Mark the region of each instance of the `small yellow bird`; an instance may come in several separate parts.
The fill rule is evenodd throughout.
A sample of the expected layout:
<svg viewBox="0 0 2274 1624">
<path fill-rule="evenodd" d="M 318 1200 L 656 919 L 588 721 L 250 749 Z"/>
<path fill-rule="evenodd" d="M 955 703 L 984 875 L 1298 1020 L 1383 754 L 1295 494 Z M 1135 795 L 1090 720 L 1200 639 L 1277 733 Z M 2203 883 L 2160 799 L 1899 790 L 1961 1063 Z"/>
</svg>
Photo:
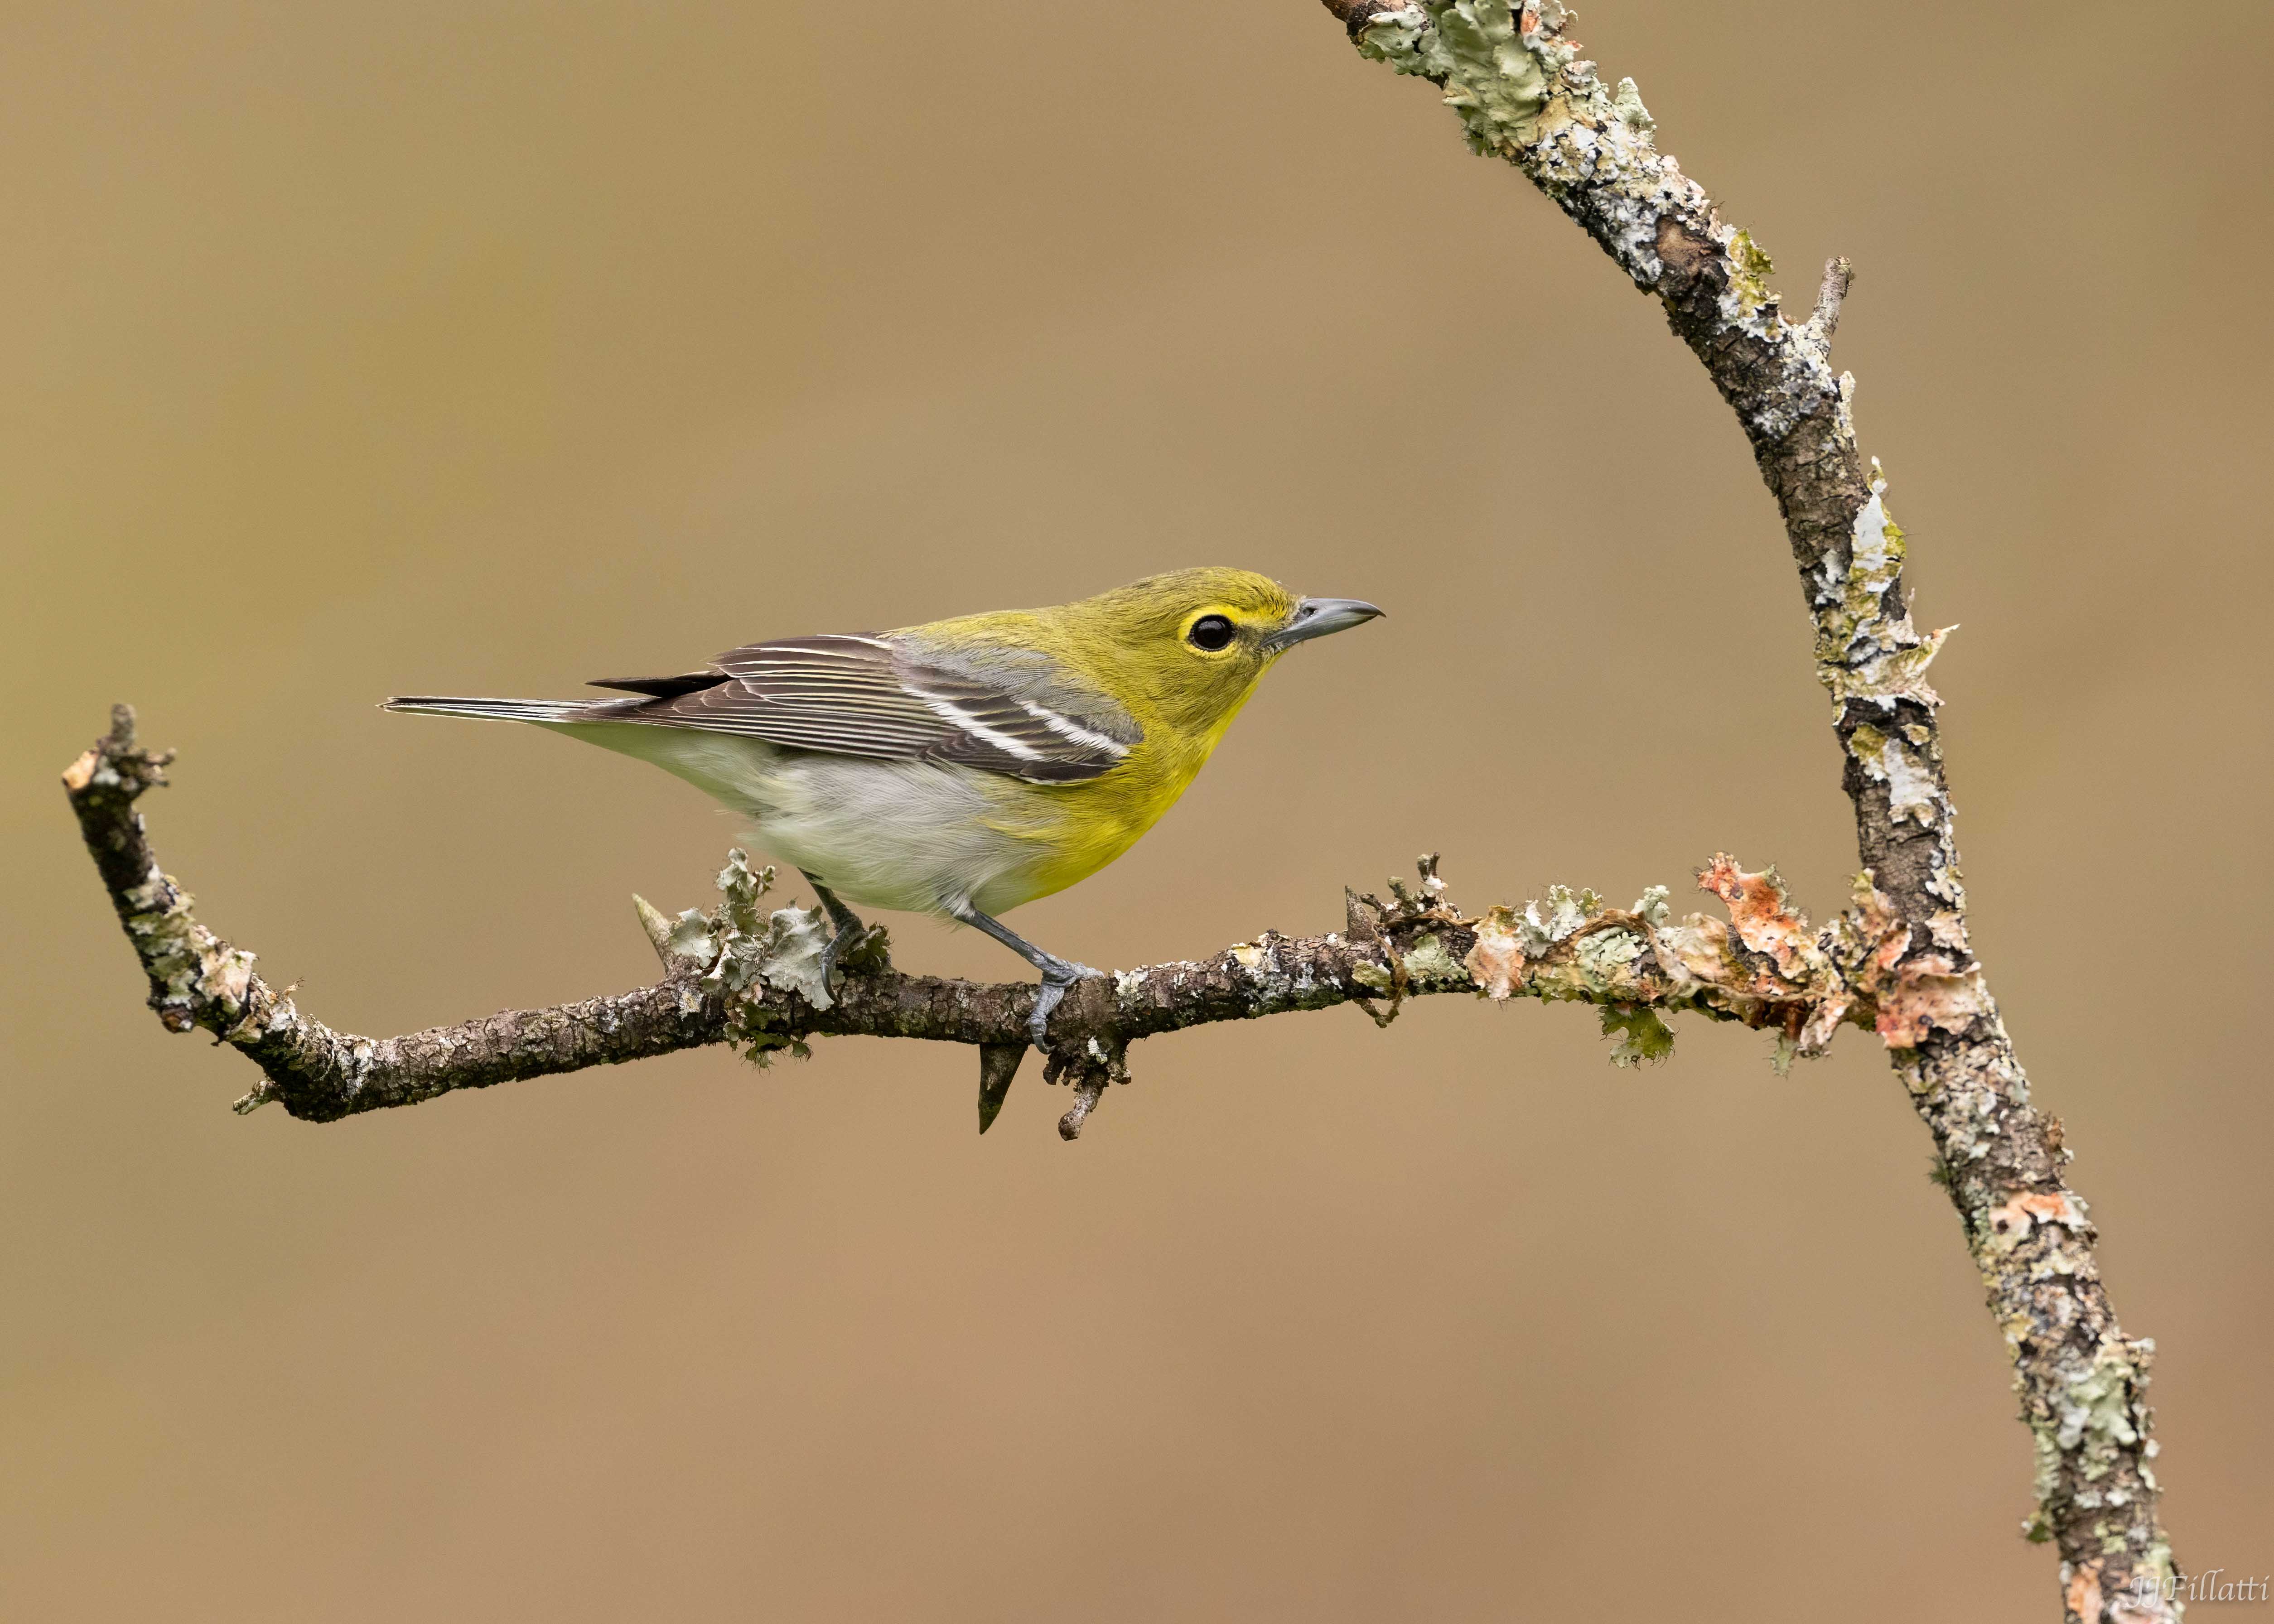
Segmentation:
<svg viewBox="0 0 2274 1624">
<path fill-rule="evenodd" d="M 593 682 L 636 697 L 587 702 L 396 696 L 386 710 L 525 721 L 645 760 L 689 781 L 753 822 L 759 842 L 803 872 L 835 926 L 822 975 L 865 933 L 846 902 L 944 916 L 979 929 L 1024 957 L 1042 975 L 1029 1031 L 1041 1048 L 1049 1015 L 1077 977 L 1096 973 L 1027 943 L 994 916 L 1081 881 L 1126 852 L 1183 794 L 1268 668 L 1291 646 L 1380 616 L 1375 605 L 1353 599 L 1295 598 L 1262 575 L 1211 567 L 1156 575 L 1068 605 L 959 617 L 883 633 L 797 637 L 734 649 L 699 671 L 672 677 Z"/>
</svg>

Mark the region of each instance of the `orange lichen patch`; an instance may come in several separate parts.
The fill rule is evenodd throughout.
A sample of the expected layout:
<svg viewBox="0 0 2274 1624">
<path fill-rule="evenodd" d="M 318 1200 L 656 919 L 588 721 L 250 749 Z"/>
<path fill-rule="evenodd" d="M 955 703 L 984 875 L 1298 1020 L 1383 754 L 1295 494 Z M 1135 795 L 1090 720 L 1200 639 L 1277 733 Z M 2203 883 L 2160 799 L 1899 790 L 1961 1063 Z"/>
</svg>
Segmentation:
<svg viewBox="0 0 2274 1624">
<path fill-rule="evenodd" d="M 2102 1564 L 2097 1559 L 2079 1564 L 2069 1577 L 2066 1589 L 2065 1599 L 2069 1613 L 2079 1620 L 2097 1620 L 2102 1618 L 2102 1593 L 2099 1581 Z"/>
<path fill-rule="evenodd" d="M 1504 905 L 1495 905 L 1476 928 L 1473 945 L 1462 962 L 1482 993 L 1498 1002 L 1510 997 L 1524 969 L 1525 955 L 1515 914 Z"/>
<path fill-rule="evenodd" d="M 1848 987 L 1874 1007 L 1876 1028 L 1890 1048 L 1916 1048 L 1936 1026 L 1954 1033 L 1965 1032 L 1991 1005 L 1978 966 L 1963 967 L 1949 954 L 1930 952 L 1906 959 L 1912 946 L 1912 931 L 1866 873 L 1857 877 L 1855 903 L 1827 934 L 1831 955 L 1844 973 Z M 1954 911 L 1943 911 L 1929 921 L 1929 934 L 1937 944 L 1964 954 L 1964 922 Z"/>
<path fill-rule="evenodd" d="M 1739 938 L 1749 950 L 1773 957 L 1782 974 L 1804 980 L 1811 965 L 1815 944 L 1807 919 L 1792 904 L 1773 866 L 1758 873 L 1746 873 L 1728 853 L 1718 853 L 1698 877 L 1700 887 L 1724 900 Z"/>
<path fill-rule="evenodd" d="M 2018 1193 L 1991 1213 L 1987 1222 L 1992 1234 L 2003 1247 L 2009 1248 L 2026 1237 L 2036 1225 L 2054 1224 L 2082 1233 L 2088 1222 L 2082 1204 L 2071 1192 L 2063 1191 L 2051 1193 L 2033 1192 Z"/>
<path fill-rule="evenodd" d="M 1933 1027 L 1962 1034 L 1989 1008 L 1987 989 L 1978 969 L 1958 970 L 1946 957 L 1929 953 L 1902 963 L 1895 971 L 1893 984 L 1879 992 L 1876 1029 L 1889 1048 L 1916 1048 Z"/>
</svg>

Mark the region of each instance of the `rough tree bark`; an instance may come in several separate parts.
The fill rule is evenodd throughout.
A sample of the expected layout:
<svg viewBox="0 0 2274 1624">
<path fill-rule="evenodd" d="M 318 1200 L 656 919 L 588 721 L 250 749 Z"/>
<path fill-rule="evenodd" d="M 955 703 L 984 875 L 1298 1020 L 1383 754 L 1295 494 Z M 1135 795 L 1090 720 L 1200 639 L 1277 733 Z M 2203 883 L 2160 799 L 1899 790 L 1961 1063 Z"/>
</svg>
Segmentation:
<svg viewBox="0 0 2274 1624">
<path fill-rule="evenodd" d="M 818 1034 L 900 1037 L 969 1044 L 982 1050 L 982 1130 L 993 1116 L 1025 1051 L 1034 983 L 983 984 L 898 973 L 876 928 L 828 989 L 817 974 L 827 923 L 818 911 L 764 906 L 773 873 L 730 853 L 715 909 L 669 918 L 634 898 L 666 974 L 658 984 L 625 994 L 377 1040 L 334 1031 L 253 970 L 254 955 L 217 937 L 195 917 L 192 898 L 157 863 L 135 801 L 164 780 L 170 756 L 141 749 L 132 709 L 119 705 L 111 726 L 63 775 L 86 841 L 149 981 L 149 1003 L 169 1030 L 207 1029 L 256 1062 L 264 1079 L 236 1104 L 241 1113 L 274 1101 L 297 1118 L 322 1122 L 492 1085 L 724 1043 L 762 1064 Z M 1665 887 L 1653 888 L 1629 910 L 1557 886 L 1541 901 L 1470 919 L 1446 898 L 1434 856 L 1421 858 L 1417 885 L 1392 880 L 1389 900 L 1344 892 L 1345 930 L 1300 939 L 1268 932 L 1203 961 L 1156 965 L 1081 981 L 1051 1015 L 1045 1079 L 1074 1086 L 1075 1101 L 1059 1130 L 1073 1139 L 1105 1085 L 1127 1079 L 1127 1048 L 1141 1038 L 1204 1024 L 1357 1003 L 1386 1026 L 1406 998 L 1449 992 L 1594 1004 L 1620 1064 L 1665 1057 L 1674 1037 L 1662 1015 L 1684 1010 L 1773 1032 L 1778 1061 L 1822 1052 L 1840 1024 L 1871 1025 L 1894 991 L 1871 992 L 1870 957 L 1889 924 L 1870 910 L 1851 910 L 1818 932 L 1793 907 L 1773 870 L 1752 875 L 1722 854 L 1699 871 L 1699 885 L 1728 903 L 1732 919 L 1670 918 Z"/>
<path fill-rule="evenodd" d="M 1386 1026 L 1406 997 L 1449 992 L 1593 1004 L 1621 1064 L 1664 1056 L 1673 1039 L 1662 1016 L 1684 1010 L 1773 1032 L 1778 1062 L 1821 1051 L 1842 1023 L 1874 1028 L 1934 1139 L 1939 1166 L 2013 1357 L 2022 1417 L 2036 1440 L 2037 1510 L 2025 1530 L 2058 1544 L 2065 1616 L 2083 1622 L 2176 1619 L 2174 1563 L 2158 1520 L 2147 1386 L 2151 1342 L 2124 1336 L 2097 1271 L 2084 1204 L 2066 1184 L 2059 1123 L 2037 1109 L 1970 944 L 1928 665 L 1943 637 L 1911 625 L 1901 576 L 1905 541 L 1854 438 L 1851 377 L 1831 372 L 1828 350 L 1850 273 L 1834 261 L 1809 320 L 1788 320 L 1766 283 L 1770 260 L 1654 143 L 1654 124 L 1630 79 L 1607 88 L 1569 39 L 1557 0 L 1324 0 L 1363 55 L 1440 86 L 1474 150 L 1511 162 L 1654 297 L 1738 416 L 1784 520 L 1816 637 L 1864 864 L 1852 906 L 1813 931 L 1775 880 L 1719 856 L 1698 875 L 1730 917 L 1671 919 L 1660 888 L 1623 910 L 1560 887 L 1523 909 L 1462 914 L 1425 857 L 1418 886 L 1392 882 L 1389 901 L 1346 893 L 1344 930 L 1300 940 L 1268 933 L 1202 961 L 1160 965 L 1081 982 L 1051 1018 L 1045 1077 L 1074 1091 L 1059 1131 L 1072 1139 L 1140 1038 L 1195 1025 L 1357 1003 Z M 1025 1051 L 1031 984 L 982 985 L 897 973 L 877 932 L 832 989 L 815 974 L 824 929 L 817 914 L 761 906 L 772 876 L 731 854 L 715 909 L 669 918 L 636 904 L 666 974 L 653 987 L 380 1040 L 332 1031 L 257 974 L 252 955 L 213 936 L 152 853 L 135 801 L 165 777 L 121 705 L 109 729 L 64 775 L 90 853 L 150 981 L 150 1003 L 169 1030 L 207 1029 L 256 1061 L 263 1080 L 237 1104 L 322 1122 L 453 1092 L 724 1042 L 761 1063 L 817 1035 L 855 1034 L 962 1042 L 980 1049 L 982 1132 L 999 1108 Z"/>
<path fill-rule="evenodd" d="M 2066 1616 L 2077 1620 L 2172 1618 L 2172 1556 L 2158 1520 L 2146 1392 L 2152 1343 L 2124 1336 L 2092 1257 L 2093 1230 L 2061 1171 L 2068 1158 L 2058 1121 L 2038 1110 L 1971 947 L 1932 691 L 1924 675 L 1943 636 L 1912 627 L 1901 575 L 1904 538 L 1886 511 L 1880 472 L 1859 454 L 1850 410 L 1853 378 L 1830 371 L 1828 349 L 1850 275 L 1844 260 L 1829 265 L 1813 315 L 1788 320 L 1766 282 L 1772 262 L 1747 233 L 1721 222 L 1710 197 L 1654 145 L 1655 124 L 1631 79 L 1607 87 L 1567 35 L 1559 0 L 1324 0 L 1363 55 L 1440 86 L 1474 151 L 1510 161 L 1600 244 L 1666 314 L 1737 415 L 1781 511 L 1818 638 L 1818 673 L 1828 688 L 1868 882 L 1900 929 L 1876 970 L 1920 1019 L 1899 1028 L 1879 1020 L 1895 1067 L 1934 1139 L 1939 1167 L 2012 1354 L 2022 1418 L 2037 1442 L 2038 1508 L 2029 1534 L 2058 1542 Z"/>
</svg>

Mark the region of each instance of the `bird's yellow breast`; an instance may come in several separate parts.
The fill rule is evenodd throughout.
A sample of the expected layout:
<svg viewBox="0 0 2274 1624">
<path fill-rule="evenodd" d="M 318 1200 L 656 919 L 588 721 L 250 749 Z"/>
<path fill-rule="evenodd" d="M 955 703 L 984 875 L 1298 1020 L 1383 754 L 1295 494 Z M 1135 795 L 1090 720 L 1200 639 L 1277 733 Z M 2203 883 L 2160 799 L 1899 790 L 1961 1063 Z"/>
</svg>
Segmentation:
<svg viewBox="0 0 2274 1624">
<path fill-rule="evenodd" d="M 1088 780 L 1063 784 L 1036 784 L 998 777 L 987 787 L 996 810 L 990 827 L 1032 848 L 1035 855 L 1023 877 L 1032 891 L 1003 906 L 1014 906 L 1073 886 L 1123 855 L 1186 793 L 1253 690 L 1252 683 L 1201 727 L 1173 727 L 1166 718 L 1147 717 L 1143 706 L 1133 706 L 1146 735 L 1113 770 Z"/>
</svg>

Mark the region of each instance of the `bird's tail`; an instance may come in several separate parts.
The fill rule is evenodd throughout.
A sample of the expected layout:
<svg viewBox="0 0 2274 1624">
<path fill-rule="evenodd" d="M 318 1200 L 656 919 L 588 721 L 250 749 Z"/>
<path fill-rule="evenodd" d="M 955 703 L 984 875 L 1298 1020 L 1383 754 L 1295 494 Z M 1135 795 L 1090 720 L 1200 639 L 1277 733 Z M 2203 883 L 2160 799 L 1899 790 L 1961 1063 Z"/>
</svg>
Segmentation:
<svg viewBox="0 0 2274 1624">
<path fill-rule="evenodd" d="M 385 701 L 380 708 L 391 711 L 543 723 L 565 723 L 592 719 L 593 703 L 583 701 L 553 701 L 497 698 L 432 696 L 395 696 Z"/>
</svg>

